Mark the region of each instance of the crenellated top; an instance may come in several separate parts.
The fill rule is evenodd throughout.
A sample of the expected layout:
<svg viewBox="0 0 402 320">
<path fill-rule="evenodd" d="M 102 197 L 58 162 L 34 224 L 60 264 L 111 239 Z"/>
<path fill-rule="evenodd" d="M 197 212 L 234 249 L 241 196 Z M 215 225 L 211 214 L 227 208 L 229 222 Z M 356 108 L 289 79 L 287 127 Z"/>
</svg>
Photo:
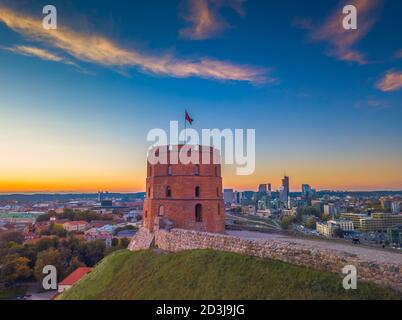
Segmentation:
<svg viewBox="0 0 402 320">
<path fill-rule="evenodd" d="M 216 149 L 209 146 L 201 146 L 180 145 L 176 146 L 160 146 L 152 148 L 148 153 L 147 170 L 147 178 L 156 177 L 183 176 L 196 176 L 221 177 L 220 152 Z"/>
</svg>

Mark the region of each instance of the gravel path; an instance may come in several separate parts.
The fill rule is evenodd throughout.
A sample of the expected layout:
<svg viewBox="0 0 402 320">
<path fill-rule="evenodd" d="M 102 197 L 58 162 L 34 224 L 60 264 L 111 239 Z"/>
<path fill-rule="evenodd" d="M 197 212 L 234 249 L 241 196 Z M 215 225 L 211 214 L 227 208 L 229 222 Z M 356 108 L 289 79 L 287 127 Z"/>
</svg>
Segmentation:
<svg viewBox="0 0 402 320">
<path fill-rule="evenodd" d="M 342 244 L 334 242 L 319 240 L 313 240 L 297 238 L 285 235 L 244 231 L 228 231 L 227 229 L 226 234 L 246 239 L 258 241 L 272 240 L 280 242 L 283 241 L 289 243 L 295 243 L 295 244 L 317 249 L 333 250 L 334 251 L 345 252 L 359 256 L 362 259 L 366 261 L 371 261 L 375 263 L 385 263 L 402 265 L 402 254 L 400 253 L 371 248 L 368 248 L 357 245 Z"/>
</svg>

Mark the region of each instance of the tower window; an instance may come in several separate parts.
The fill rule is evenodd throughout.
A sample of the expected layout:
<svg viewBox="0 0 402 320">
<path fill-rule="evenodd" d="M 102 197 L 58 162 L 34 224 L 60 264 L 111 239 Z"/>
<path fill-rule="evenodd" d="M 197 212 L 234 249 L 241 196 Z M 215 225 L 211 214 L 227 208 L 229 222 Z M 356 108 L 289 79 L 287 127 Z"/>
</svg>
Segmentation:
<svg viewBox="0 0 402 320">
<path fill-rule="evenodd" d="M 148 191 L 148 198 L 152 197 L 151 196 L 151 190 L 149 186 Z"/>
<path fill-rule="evenodd" d="M 195 218 L 196 222 L 202 222 L 202 206 L 201 204 L 197 204 L 195 207 Z"/>
<path fill-rule="evenodd" d="M 170 186 L 166 187 L 166 197 L 172 197 L 172 191 L 170 187 L 168 187 Z"/>
<path fill-rule="evenodd" d="M 167 172 L 168 176 L 171 176 L 172 174 L 172 166 L 170 165 L 168 165 Z"/>
<path fill-rule="evenodd" d="M 195 197 L 198 197 L 196 198 L 200 197 L 200 188 L 198 185 L 195 189 Z"/>
<path fill-rule="evenodd" d="M 164 215 L 164 207 L 162 204 L 159 208 L 158 212 L 158 216 L 161 217 L 165 216 Z"/>
<path fill-rule="evenodd" d="M 200 173 L 200 166 L 197 164 L 195 168 L 195 174 L 197 177 Z"/>
</svg>

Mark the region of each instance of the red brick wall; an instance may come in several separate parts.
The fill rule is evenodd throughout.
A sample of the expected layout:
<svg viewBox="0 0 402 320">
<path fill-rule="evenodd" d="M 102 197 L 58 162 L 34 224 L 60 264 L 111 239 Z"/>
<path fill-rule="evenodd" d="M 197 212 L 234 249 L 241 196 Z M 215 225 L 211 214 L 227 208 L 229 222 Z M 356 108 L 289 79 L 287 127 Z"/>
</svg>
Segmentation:
<svg viewBox="0 0 402 320">
<path fill-rule="evenodd" d="M 197 165 L 193 164 L 171 164 L 171 175 L 168 175 L 168 169 L 169 165 L 165 164 L 148 165 L 146 187 L 146 198 L 144 202 L 143 221 L 146 228 L 153 232 L 155 218 L 158 214 L 160 206 L 163 206 L 163 217 L 167 218 L 174 221 L 176 227 L 184 229 L 221 233 L 225 232 L 224 205 L 220 164 L 213 164 L 211 156 L 211 164 L 199 164 L 197 170 Z M 197 204 L 201 204 L 202 222 L 196 222 L 195 208 Z M 171 197 L 167 197 L 166 192 L 167 187 L 170 187 L 171 193 Z M 199 197 L 196 197 L 195 190 L 198 185 L 200 189 Z M 208 152 L 210 148 L 202 150 Z M 167 157 L 170 158 L 169 152 Z"/>
</svg>

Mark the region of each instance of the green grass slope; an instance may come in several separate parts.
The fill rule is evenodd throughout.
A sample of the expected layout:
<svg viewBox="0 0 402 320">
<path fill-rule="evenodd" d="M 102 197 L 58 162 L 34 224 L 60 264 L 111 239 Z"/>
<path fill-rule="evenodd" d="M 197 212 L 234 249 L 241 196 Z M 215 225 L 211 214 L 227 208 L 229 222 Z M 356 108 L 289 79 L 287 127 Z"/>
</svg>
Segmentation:
<svg viewBox="0 0 402 320">
<path fill-rule="evenodd" d="M 402 295 L 392 290 L 365 283 L 358 283 L 358 289 L 346 291 L 342 286 L 342 279 L 334 274 L 314 270 L 277 261 L 209 250 L 197 250 L 166 254 L 150 251 L 131 252 L 127 250 L 122 250 L 114 253 L 102 260 L 91 273 L 60 297 L 60 299 L 165 299 L 181 300 L 186 299 L 402 299 Z"/>
</svg>

